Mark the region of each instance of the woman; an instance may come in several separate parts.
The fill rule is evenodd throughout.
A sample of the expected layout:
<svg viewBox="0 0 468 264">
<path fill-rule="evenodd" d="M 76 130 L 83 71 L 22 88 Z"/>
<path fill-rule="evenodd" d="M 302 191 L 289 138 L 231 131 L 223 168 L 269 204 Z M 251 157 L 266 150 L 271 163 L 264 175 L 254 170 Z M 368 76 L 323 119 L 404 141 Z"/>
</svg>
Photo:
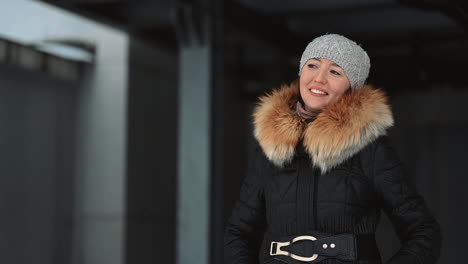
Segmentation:
<svg viewBox="0 0 468 264">
<path fill-rule="evenodd" d="M 393 264 L 416 264 L 436 263 L 440 253 L 441 234 L 439 225 L 427 208 L 425 202 L 405 176 L 401 164 L 385 138 L 386 130 L 393 125 L 393 117 L 385 95 L 382 91 L 364 84 L 370 70 L 370 61 L 366 52 L 354 42 L 340 35 L 328 34 L 315 39 L 306 47 L 300 62 L 299 81 L 282 87 L 262 97 L 254 113 L 254 134 L 258 144 L 247 176 L 241 188 L 240 198 L 234 208 L 225 231 L 225 263 L 362 263 L 373 264 L 382 263 L 374 235 L 380 218 L 381 208 L 388 215 L 402 244 L 401 249 L 386 263 Z"/>
</svg>

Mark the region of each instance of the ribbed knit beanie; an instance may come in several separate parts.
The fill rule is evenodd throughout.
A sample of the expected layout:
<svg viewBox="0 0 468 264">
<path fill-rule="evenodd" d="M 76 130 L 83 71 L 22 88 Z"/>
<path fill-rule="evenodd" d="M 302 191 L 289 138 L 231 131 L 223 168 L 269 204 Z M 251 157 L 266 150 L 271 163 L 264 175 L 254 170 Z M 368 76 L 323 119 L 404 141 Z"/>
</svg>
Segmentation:
<svg viewBox="0 0 468 264">
<path fill-rule="evenodd" d="M 300 62 L 299 75 L 301 75 L 302 69 L 308 60 L 314 58 L 323 58 L 331 60 L 341 67 L 345 72 L 351 84 L 351 88 L 356 89 L 361 88 L 364 84 L 369 74 L 370 66 L 370 60 L 366 52 L 355 42 L 341 35 L 335 34 L 326 34 L 312 40 L 307 46 L 302 55 Z"/>
</svg>

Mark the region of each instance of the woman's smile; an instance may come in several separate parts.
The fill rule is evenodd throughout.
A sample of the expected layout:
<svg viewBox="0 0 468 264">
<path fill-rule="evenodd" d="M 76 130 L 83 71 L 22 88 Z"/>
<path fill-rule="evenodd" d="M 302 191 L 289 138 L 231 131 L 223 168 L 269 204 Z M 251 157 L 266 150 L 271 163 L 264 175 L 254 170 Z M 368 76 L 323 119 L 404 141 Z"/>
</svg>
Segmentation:
<svg viewBox="0 0 468 264">
<path fill-rule="evenodd" d="M 321 89 L 317 88 L 310 88 L 309 90 L 312 94 L 313 95 L 319 97 L 323 97 L 328 95 L 328 93 Z"/>
</svg>

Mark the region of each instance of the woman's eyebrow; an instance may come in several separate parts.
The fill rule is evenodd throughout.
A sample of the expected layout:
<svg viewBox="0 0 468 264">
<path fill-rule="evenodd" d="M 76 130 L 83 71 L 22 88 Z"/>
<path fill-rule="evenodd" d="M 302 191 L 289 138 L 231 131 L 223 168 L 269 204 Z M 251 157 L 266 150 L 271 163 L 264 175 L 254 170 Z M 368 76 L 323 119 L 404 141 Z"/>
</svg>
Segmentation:
<svg viewBox="0 0 468 264">
<path fill-rule="evenodd" d="M 313 58 L 310 60 L 315 60 L 321 62 L 322 62 L 320 58 Z M 339 64 L 334 63 L 332 64 L 331 65 L 331 66 L 335 66 L 341 68 L 342 70 L 341 66 L 337 65 Z"/>
<path fill-rule="evenodd" d="M 335 63 L 334 63 L 330 66 L 335 66 L 340 68 L 341 70 L 342 68 L 342 67 Z"/>
<path fill-rule="evenodd" d="M 312 58 L 312 60 L 316 60 L 320 62 L 321 62 L 321 59 L 319 58 Z M 337 66 L 341 68 L 338 64 L 334 63 L 330 66 Z"/>
</svg>

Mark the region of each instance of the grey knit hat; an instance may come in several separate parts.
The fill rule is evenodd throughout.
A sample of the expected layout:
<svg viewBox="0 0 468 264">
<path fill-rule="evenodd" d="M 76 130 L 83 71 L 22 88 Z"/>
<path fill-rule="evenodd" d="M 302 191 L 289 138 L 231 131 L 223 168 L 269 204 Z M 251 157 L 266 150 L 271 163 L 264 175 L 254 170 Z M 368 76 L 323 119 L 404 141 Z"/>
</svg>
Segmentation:
<svg viewBox="0 0 468 264">
<path fill-rule="evenodd" d="M 361 88 L 364 84 L 368 76 L 370 68 L 370 60 L 366 52 L 355 42 L 343 36 L 336 34 L 327 34 L 316 38 L 308 44 L 302 55 L 300 62 L 299 75 L 301 75 L 302 69 L 308 60 L 314 58 L 323 58 L 331 60 L 341 67 L 345 72 L 351 84 L 351 88 L 356 89 Z"/>
</svg>

